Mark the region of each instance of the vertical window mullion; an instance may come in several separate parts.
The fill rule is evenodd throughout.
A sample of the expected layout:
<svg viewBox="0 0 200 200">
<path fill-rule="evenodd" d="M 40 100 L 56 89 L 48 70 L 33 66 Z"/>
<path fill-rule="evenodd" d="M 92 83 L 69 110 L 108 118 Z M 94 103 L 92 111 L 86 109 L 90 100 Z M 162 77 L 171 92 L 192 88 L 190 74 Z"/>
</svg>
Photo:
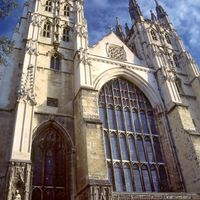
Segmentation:
<svg viewBox="0 0 200 200">
<path fill-rule="evenodd" d="M 131 92 L 133 91 L 129 91 L 128 82 L 127 84 L 128 93 L 129 107 L 130 114 L 132 129 L 132 131 L 135 130 L 135 126 L 133 117 L 132 112 L 132 111 L 134 108 L 133 106 L 132 108 L 131 101 L 130 92 Z"/>
<path fill-rule="evenodd" d="M 110 153 L 106 155 L 106 160 L 109 165 L 113 175 L 113 187 L 114 191 L 131 191 L 131 187 L 136 191 L 155 191 L 159 190 L 158 186 L 162 182 L 164 189 L 167 187 L 167 172 L 165 176 L 163 168 L 157 169 L 159 165 L 164 165 L 162 158 L 159 140 L 159 136 L 154 129 L 154 114 L 148 112 L 152 112 L 152 107 L 142 92 L 134 85 L 129 84 L 129 82 L 119 78 L 112 80 L 103 87 L 105 102 L 103 100 L 99 101 L 99 108 L 106 107 L 105 112 L 102 108 L 101 112 L 104 112 L 107 119 L 108 129 L 104 121 L 104 130 L 107 130 L 108 137 L 104 136 L 106 140 L 106 148 L 110 147 Z M 128 174 L 130 177 L 130 173 L 132 177 L 132 183 L 130 182 L 131 178 L 128 179 Z M 130 170 L 126 167 L 130 165 Z M 130 183 L 125 183 L 127 179 Z M 116 166 L 120 168 L 116 169 Z M 153 168 L 149 166 L 155 166 Z M 120 180 L 120 183 L 116 182 Z M 139 181 L 138 183 L 134 181 Z"/>
<path fill-rule="evenodd" d="M 140 131 L 143 136 L 144 131 L 143 133 L 143 126 L 141 116 L 141 110 L 139 104 L 140 98 L 140 94 L 137 93 L 139 92 L 136 93 L 137 99 L 136 97 L 137 101 L 136 99 L 137 104 L 138 116 L 139 119 Z"/>
<path fill-rule="evenodd" d="M 123 191 L 125 191 L 125 176 L 123 168 L 123 154 L 121 146 L 121 142 L 120 140 L 121 134 L 119 132 L 119 126 L 117 118 L 116 120 L 117 130 L 118 146 L 120 152 L 121 166 L 122 168 L 121 169 L 122 177 Z M 123 121 L 124 121 L 123 108 L 123 101 L 121 91 L 120 85 L 120 81 L 118 78 L 117 83 L 118 81 L 118 86 L 117 90 L 118 89 L 120 93 L 121 105 L 121 109 Z M 112 85 L 112 92 L 113 98 L 114 96 L 113 83 Z M 116 105 L 114 106 L 115 108 L 115 118 L 116 116 Z M 115 103 L 115 97 L 114 99 L 114 105 Z M 126 124 L 123 124 L 123 128 L 125 125 Z M 123 123 L 122 121 L 121 123 Z"/>
<path fill-rule="evenodd" d="M 104 85 L 103 89 L 105 101 L 105 107 L 107 120 L 107 124 L 108 130 L 107 128 L 108 134 L 110 149 L 111 153 L 110 151 L 111 157 L 111 162 L 110 167 L 111 165 L 112 176 L 114 184 L 113 186 L 115 187 L 112 189 L 116 190 L 116 187 L 115 182 L 116 184 L 114 169 L 114 163 L 112 151 L 113 153 L 113 151 L 110 139 L 111 134 L 110 130 L 109 121 L 110 120 L 108 116 L 108 108 L 107 95 L 106 90 Z"/>
<path fill-rule="evenodd" d="M 113 81 L 112 83 L 111 88 L 113 99 L 114 104 L 113 107 L 115 120 L 116 126 L 115 124 L 116 130 L 115 130 L 117 137 L 117 141 L 118 145 L 117 145 L 119 152 L 120 159 L 122 160 L 122 156 L 121 151 L 120 144 L 119 131 L 118 133 L 119 130 L 118 125 L 118 121 L 116 115 L 116 110 L 115 97 L 114 99 L 115 96 L 113 90 L 114 92 L 113 85 Z"/>
<path fill-rule="evenodd" d="M 124 131 L 128 132 L 127 131 L 127 127 L 126 120 L 124 112 L 123 98 L 126 100 L 126 99 L 127 98 L 122 96 L 122 91 L 124 91 L 126 90 L 122 88 L 121 85 L 121 80 L 119 80 L 119 87 L 120 93 L 121 103 L 121 107 L 123 122 L 122 121 L 123 125 L 123 127 L 126 129 Z M 128 94 L 128 89 L 127 92 Z M 127 88 L 127 85 L 126 86 Z"/>
</svg>

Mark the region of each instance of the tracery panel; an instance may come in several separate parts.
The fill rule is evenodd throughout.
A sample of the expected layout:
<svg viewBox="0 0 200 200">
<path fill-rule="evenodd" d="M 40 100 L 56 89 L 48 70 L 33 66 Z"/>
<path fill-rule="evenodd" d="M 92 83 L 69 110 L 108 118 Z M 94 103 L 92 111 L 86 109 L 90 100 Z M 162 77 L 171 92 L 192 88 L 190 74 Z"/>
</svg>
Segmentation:
<svg viewBox="0 0 200 200">
<path fill-rule="evenodd" d="M 48 127 L 47 129 L 36 137 L 33 143 L 32 157 L 33 167 L 32 200 L 66 200 L 70 199 L 70 167 L 69 156 L 63 135 L 58 131 L 52 127 Z"/>
<path fill-rule="evenodd" d="M 99 97 L 99 111 L 104 130 L 104 135 L 105 149 L 108 166 L 108 171 L 109 179 L 112 184 L 114 191 L 121 192 L 151 192 L 168 191 L 168 182 L 166 168 L 165 164 L 162 158 L 161 149 L 159 141 L 159 135 L 157 130 L 152 107 L 150 103 L 141 90 L 129 81 L 119 78 L 110 81 L 102 87 Z"/>
</svg>

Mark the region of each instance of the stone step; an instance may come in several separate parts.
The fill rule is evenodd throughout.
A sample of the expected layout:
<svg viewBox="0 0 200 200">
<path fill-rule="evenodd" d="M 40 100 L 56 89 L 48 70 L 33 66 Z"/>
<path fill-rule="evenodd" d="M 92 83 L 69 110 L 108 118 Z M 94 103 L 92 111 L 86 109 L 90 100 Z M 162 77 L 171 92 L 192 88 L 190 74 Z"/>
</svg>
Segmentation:
<svg viewBox="0 0 200 200">
<path fill-rule="evenodd" d="M 200 193 L 196 194 L 198 193 L 136 193 L 132 194 L 122 193 L 113 193 L 112 198 L 112 200 L 200 200 Z"/>
</svg>

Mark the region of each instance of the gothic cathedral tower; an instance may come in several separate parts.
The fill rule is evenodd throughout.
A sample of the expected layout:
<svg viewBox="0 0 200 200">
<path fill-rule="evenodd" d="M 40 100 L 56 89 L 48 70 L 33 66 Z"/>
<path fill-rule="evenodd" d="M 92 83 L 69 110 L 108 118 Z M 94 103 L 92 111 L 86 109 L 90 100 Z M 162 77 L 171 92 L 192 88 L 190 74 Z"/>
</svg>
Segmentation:
<svg viewBox="0 0 200 200">
<path fill-rule="evenodd" d="M 151 10 L 151 19 L 145 19 L 136 0 L 129 0 L 129 10 L 132 22 L 131 29 L 126 24 L 125 33 L 118 20 L 115 32 L 111 32 L 95 45 L 88 47 L 87 23 L 84 17 L 84 0 L 27 0 L 24 5 L 23 15 L 16 28 L 13 38 L 15 42 L 15 48 L 7 67 L 1 67 L 0 86 L 0 149 L 0 188 L 2 200 L 108 200 L 155 199 L 159 200 L 174 199 L 189 199 L 200 200 L 200 123 L 200 74 L 197 66 L 191 56 L 187 53 L 181 40 L 177 34 L 164 8 L 155 0 L 156 8 L 156 16 Z"/>
</svg>

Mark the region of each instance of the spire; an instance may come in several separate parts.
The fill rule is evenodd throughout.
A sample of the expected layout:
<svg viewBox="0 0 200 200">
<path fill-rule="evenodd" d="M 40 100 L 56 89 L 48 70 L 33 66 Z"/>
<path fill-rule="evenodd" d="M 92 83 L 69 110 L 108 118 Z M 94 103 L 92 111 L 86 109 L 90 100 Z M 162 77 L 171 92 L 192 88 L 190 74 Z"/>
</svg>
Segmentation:
<svg viewBox="0 0 200 200">
<path fill-rule="evenodd" d="M 166 12 L 163 7 L 159 4 L 157 0 L 154 0 L 156 5 L 157 18 L 160 23 L 161 24 L 166 26 L 170 28 L 171 29 L 173 29 L 173 25 L 171 23 L 167 13 Z"/>
<path fill-rule="evenodd" d="M 125 28 L 126 36 L 129 36 L 130 32 L 130 30 L 127 23 L 125 23 Z"/>
<path fill-rule="evenodd" d="M 155 15 L 151 9 L 150 11 L 151 15 L 151 19 L 152 21 L 156 21 L 157 19 Z"/>
<path fill-rule="evenodd" d="M 167 16 L 168 16 L 166 12 L 163 7 L 159 4 L 157 0 L 154 0 L 156 5 L 156 10 L 158 19 L 159 18 L 163 18 Z"/>
<path fill-rule="evenodd" d="M 139 6 L 137 2 L 137 0 L 129 0 L 129 11 L 132 21 L 142 21 L 143 16 Z"/>
<path fill-rule="evenodd" d="M 159 5 L 157 0 L 154 0 L 156 4 L 156 6 L 160 6 Z"/>
<path fill-rule="evenodd" d="M 125 37 L 121 24 L 120 25 L 119 20 L 117 16 L 116 18 L 116 25 L 115 32 L 118 37 L 122 40 L 126 39 L 125 38 Z"/>
</svg>

